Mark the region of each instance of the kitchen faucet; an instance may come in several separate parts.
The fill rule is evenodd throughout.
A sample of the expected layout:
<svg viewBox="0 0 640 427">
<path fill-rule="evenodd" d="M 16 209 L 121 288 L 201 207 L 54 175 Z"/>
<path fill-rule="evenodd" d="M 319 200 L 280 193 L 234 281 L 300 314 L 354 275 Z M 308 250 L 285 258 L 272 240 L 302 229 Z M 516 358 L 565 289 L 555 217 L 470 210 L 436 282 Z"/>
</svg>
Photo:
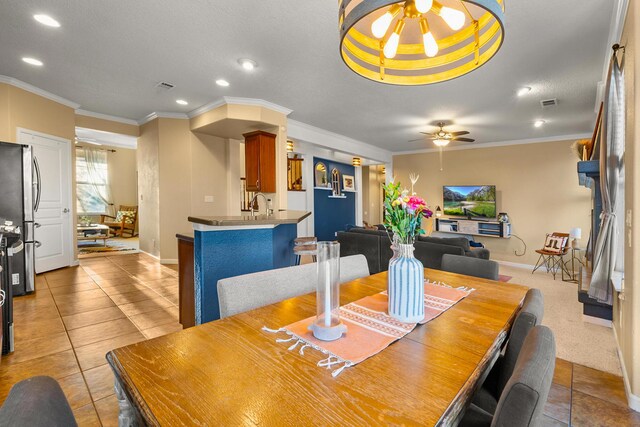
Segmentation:
<svg viewBox="0 0 640 427">
<path fill-rule="evenodd" d="M 273 210 L 271 209 L 269 205 L 270 205 L 271 199 L 267 199 L 267 198 L 263 193 L 259 192 L 257 192 L 253 197 L 250 202 L 249 204 L 251 211 L 251 216 L 255 216 L 254 203 L 256 200 L 258 196 L 262 196 L 264 198 L 266 207 L 266 212 L 267 216 L 271 216 L 273 214 Z"/>
</svg>

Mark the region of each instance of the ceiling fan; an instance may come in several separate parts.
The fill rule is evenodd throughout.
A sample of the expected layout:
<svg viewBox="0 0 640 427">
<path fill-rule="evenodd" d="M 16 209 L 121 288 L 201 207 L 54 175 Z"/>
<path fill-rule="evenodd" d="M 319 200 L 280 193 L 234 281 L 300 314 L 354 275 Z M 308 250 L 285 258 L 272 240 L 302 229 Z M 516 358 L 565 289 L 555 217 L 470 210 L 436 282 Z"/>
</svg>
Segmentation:
<svg viewBox="0 0 640 427">
<path fill-rule="evenodd" d="M 443 171 L 443 161 L 442 154 L 443 148 L 447 146 L 450 142 L 454 141 L 467 142 L 473 142 L 476 140 L 469 138 L 462 138 L 462 136 L 470 134 L 468 131 L 448 132 L 443 130 L 445 123 L 439 121 L 438 125 L 440 129 L 436 132 L 433 133 L 421 132 L 420 133 L 425 135 L 427 138 L 432 140 L 434 144 L 438 147 L 439 151 L 440 167 L 440 171 Z M 420 141 L 425 137 L 421 138 L 409 141 L 410 142 Z"/>
<path fill-rule="evenodd" d="M 419 133 L 426 135 L 427 138 L 433 140 L 434 144 L 439 147 L 443 147 L 447 146 L 450 142 L 454 141 L 467 142 L 473 142 L 476 140 L 469 138 L 461 138 L 461 136 L 467 135 L 471 132 L 466 131 L 448 132 L 443 129 L 445 125 L 443 122 L 439 122 L 438 125 L 440 129 L 438 131 L 433 133 L 421 132 Z M 419 138 L 408 142 L 413 142 L 422 140 L 424 138 Z"/>
</svg>

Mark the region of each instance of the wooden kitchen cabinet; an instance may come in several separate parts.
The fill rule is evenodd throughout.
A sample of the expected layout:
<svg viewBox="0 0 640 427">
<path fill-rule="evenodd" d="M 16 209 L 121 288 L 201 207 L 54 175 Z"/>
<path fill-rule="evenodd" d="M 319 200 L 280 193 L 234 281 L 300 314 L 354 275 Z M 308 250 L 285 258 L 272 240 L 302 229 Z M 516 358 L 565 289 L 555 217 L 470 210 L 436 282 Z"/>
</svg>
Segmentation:
<svg viewBox="0 0 640 427">
<path fill-rule="evenodd" d="M 246 187 L 247 191 L 269 193 L 276 193 L 276 135 L 274 134 L 262 131 L 254 131 L 243 135 L 245 139 L 245 165 Z"/>
</svg>

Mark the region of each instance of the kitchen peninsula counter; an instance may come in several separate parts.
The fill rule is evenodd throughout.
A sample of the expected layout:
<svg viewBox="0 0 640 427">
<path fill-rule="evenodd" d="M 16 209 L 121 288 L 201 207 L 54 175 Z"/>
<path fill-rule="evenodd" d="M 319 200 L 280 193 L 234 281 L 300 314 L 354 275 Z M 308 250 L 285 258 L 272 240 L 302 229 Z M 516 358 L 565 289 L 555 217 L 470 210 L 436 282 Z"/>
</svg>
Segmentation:
<svg viewBox="0 0 640 427">
<path fill-rule="evenodd" d="M 193 252 L 194 266 L 194 281 L 195 325 L 205 323 L 220 318 L 219 302 L 217 290 L 218 280 L 250 273 L 291 266 L 295 264 L 295 256 L 293 251 L 294 241 L 297 236 L 297 224 L 309 216 L 311 212 L 284 210 L 275 212 L 271 215 L 207 216 L 192 216 L 188 218 L 194 230 Z"/>
<path fill-rule="evenodd" d="M 312 213 L 303 211 L 284 210 L 275 212 L 271 215 L 262 214 L 253 216 L 247 213 L 247 214 L 236 216 L 193 216 L 187 219 L 194 224 L 194 230 L 196 225 L 215 226 L 221 226 L 225 227 L 232 226 L 272 225 L 289 224 L 296 224 L 308 217 Z"/>
</svg>

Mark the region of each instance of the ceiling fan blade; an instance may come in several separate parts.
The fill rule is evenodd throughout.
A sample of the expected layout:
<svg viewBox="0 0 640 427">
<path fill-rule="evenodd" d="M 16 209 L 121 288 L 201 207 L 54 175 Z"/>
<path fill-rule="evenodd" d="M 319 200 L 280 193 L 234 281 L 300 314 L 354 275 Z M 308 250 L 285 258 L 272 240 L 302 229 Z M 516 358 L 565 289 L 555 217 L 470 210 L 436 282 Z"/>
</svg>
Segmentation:
<svg viewBox="0 0 640 427">
<path fill-rule="evenodd" d="M 409 142 L 423 141 L 426 139 L 424 138 L 419 138 L 417 139 L 407 141 Z"/>
<path fill-rule="evenodd" d="M 451 132 L 450 134 L 453 136 L 459 136 L 466 135 L 470 133 L 469 131 L 460 131 L 456 132 Z"/>
<path fill-rule="evenodd" d="M 418 133 L 431 136 L 432 136 L 436 135 L 434 133 L 420 132 Z"/>
<path fill-rule="evenodd" d="M 450 140 L 455 141 L 468 142 L 472 142 L 476 141 L 474 139 L 466 138 L 453 138 Z"/>
</svg>

